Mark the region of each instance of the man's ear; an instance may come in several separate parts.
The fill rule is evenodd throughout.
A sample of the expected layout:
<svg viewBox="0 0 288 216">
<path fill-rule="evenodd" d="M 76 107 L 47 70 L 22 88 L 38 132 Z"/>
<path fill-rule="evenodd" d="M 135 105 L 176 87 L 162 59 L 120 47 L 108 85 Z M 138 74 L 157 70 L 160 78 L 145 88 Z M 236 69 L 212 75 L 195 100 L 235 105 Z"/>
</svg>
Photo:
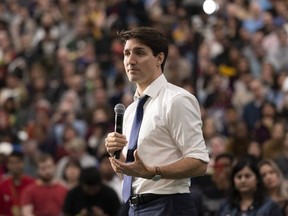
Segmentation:
<svg viewBox="0 0 288 216">
<path fill-rule="evenodd" d="M 163 52 L 162 52 L 158 54 L 157 57 L 157 64 L 161 65 L 163 63 L 164 59 L 165 56 Z"/>
</svg>

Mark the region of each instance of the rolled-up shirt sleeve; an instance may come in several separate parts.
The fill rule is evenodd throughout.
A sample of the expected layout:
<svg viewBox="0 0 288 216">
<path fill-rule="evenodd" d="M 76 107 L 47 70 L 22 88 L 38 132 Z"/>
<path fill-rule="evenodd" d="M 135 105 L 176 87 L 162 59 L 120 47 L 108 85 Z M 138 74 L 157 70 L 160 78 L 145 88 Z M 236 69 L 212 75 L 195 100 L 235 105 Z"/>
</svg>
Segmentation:
<svg viewBox="0 0 288 216">
<path fill-rule="evenodd" d="M 183 157 L 190 157 L 201 160 L 207 163 L 209 162 L 209 158 L 208 153 L 202 131 L 202 125 L 201 114 L 199 104 L 196 98 L 193 95 L 183 94 L 174 97 L 170 105 L 167 118 L 167 124 L 170 132 L 176 144 L 183 155 Z"/>
</svg>

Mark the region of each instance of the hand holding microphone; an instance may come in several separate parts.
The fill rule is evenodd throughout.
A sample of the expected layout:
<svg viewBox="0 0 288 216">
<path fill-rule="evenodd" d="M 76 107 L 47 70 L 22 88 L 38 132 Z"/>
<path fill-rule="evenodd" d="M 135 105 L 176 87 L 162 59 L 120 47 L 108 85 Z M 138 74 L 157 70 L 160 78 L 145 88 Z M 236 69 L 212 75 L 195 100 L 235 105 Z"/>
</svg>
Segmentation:
<svg viewBox="0 0 288 216">
<path fill-rule="evenodd" d="M 122 134 L 123 122 L 123 117 L 125 110 L 125 106 L 122 104 L 121 103 L 117 104 L 114 108 L 115 116 L 115 126 L 114 131 L 119 133 Z M 117 160 L 118 159 L 120 158 L 121 150 L 117 150 L 118 151 L 115 151 L 114 156 Z"/>
</svg>

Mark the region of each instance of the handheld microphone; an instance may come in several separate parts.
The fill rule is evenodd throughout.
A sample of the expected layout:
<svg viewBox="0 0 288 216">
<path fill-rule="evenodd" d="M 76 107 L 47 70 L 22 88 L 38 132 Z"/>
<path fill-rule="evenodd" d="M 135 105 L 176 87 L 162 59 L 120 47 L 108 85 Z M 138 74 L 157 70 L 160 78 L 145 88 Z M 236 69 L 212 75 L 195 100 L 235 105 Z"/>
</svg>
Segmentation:
<svg viewBox="0 0 288 216">
<path fill-rule="evenodd" d="M 122 104 L 121 103 L 117 104 L 114 108 L 115 116 L 115 129 L 114 127 L 115 132 L 117 132 L 121 134 L 122 134 L 123 121 L 123 117 L 125 110 L 125 106 Z M 118 159 L 120 158 L 121 150 L 117 150 L 119 151 L 115 151 L 114 156 L 117 160 Z"/>
</svg>

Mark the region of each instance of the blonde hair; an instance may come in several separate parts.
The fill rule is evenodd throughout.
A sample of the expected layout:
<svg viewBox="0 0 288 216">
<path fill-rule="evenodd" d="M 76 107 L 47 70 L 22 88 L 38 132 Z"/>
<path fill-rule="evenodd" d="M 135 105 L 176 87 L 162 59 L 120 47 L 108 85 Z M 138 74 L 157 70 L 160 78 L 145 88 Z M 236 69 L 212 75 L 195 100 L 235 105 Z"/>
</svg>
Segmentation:
<svg viewBox="0 0 288 216">
<path fill-rule="evenodd" d="M 82 150 L 86 148 L 86 144 L 85 140 L 79 137 L 76 137 L 74 138 L 70 141 L 69 141 L 65 147 L 66 150 L 73 150 L 77 151 Z"/>
<path fill-rule="evenodd" d="M 288 187 L 287 183 L 284 178 L 283 174 L 278 165 L 271 159 L 262 159 L 264 160 L 260 161 L 258 166 L 260 172 L 261 167 L 265 165 L 267 165 L 271 167 L 276 173 L 279 178 L 280 182 L 280 187 L 279 189 L 280 195 L 286 199 L 288 199 Z"/>
</svg>

